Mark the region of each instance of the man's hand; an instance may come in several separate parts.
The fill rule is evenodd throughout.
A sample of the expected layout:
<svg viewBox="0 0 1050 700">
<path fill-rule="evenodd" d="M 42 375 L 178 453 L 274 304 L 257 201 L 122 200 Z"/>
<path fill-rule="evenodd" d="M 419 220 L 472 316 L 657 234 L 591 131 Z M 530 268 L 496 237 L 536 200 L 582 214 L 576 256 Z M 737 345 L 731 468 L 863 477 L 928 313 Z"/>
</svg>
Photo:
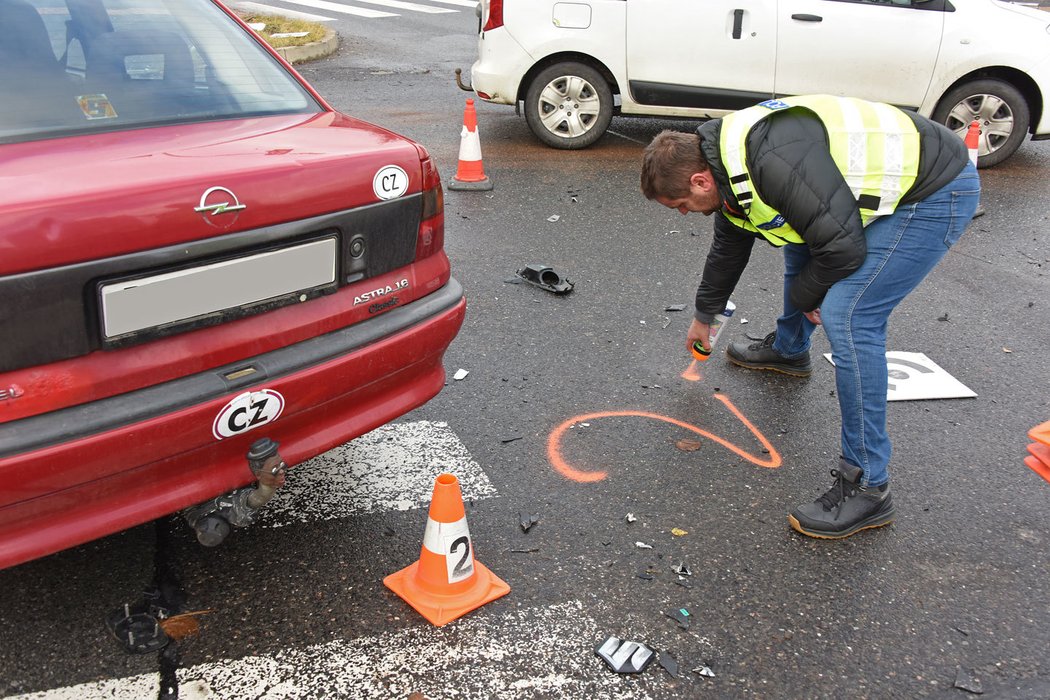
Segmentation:
<svg viewBox="0 0 1050 700">
<path fill-rule="evenodd" d="M 822 325 L 820 311 L 819 307 L 809 312 L 804 312 L 804 316 L 811 322 L 815 325 Z"/>
<path fill-rule="evenodd" d="M 695 341 L 700 341 L 702 346 L 706 349 L 710 348 L 709 338 L 710 328 L 709 324 L 702 323 L 694 318 L 687 333 L 687 347 L 691 350 L 692 346 Z"/>
</svg>

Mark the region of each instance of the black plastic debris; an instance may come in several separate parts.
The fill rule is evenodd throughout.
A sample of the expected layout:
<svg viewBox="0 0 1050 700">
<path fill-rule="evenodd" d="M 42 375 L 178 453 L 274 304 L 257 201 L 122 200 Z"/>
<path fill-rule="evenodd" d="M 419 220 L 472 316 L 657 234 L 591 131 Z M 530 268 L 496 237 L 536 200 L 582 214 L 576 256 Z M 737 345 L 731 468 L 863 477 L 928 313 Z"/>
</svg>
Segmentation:
<svg viewBox="0 0 1050 700">
<path fill-rule="evenodd" d="M 508 284 L 522 284 L 524 280 L 520 277 L 515 276 L 517 277 L 513 277 L 502 280 Z"/>
<path fill-rule="evenodd" d="M 680 562 L 677 567 L 673 567 L 672 571 L 680 576 L 691 576 L 692 572 L 684 562 Z"/>
<path fill-rule="evenodd" d="M 645 670 L 654 658 L 654 651 L 642 643 L 624 640 L 614 636 L 611 636 L 595 649 L 595 653 L 614 671 L 618 673 L 639 673 Z"/>
<path fill-rule="evenodd" d="M 539 515 L 532 515 L 526 516 L 519 513 L 520 526 L 523 532 L 527 533 L 533 526 L 539 522 Z"/>
<path fill-rule="evenodd" d="M 679 664 L 670 653 L 665 651 L 659 654 L 659 663 L 668 673 L 673 678 L 679 678 Z"/>
<path fill-rule="evenodd" d="M 688 630 L 691 623 L 691 617 L 689 612 L 684 608 L 679 608 L 666 613 L 667 616 L 676 621 L 679 627 L 684 630 Z"/>
<path fill-rule="evenodd" d="M 966 669 L 958 666 L 955 680 L 954 687 L 978 695 L 983 694 L 983 688 L 981 683 L 972 670 Z"/>
<path fill-rule="evenodd" d="M 665 312 L 674 312 L 681 311 L 685 310 L 686 306 L 685 304 L 676 304 L 665 307 Z"/>
<path fill-rule="evenodd" d="M 692 669 L 692 672 L 697 674 L 705 678 L 712 678 L 716 676 L 710 667 L 703 665 L 699 666 L 699 667 Z"/>
<path fill-rule="evenodd" d="M 116 640 L 128 653 L 139 654 L 154 652 L 166 647 L 171 641 L 158 622 L 164 617 L 159 617 L 154 613 L 144 611 L 140 603 L 135 606 L 127 604 L 106 616 L 106 625 Z"/>
<path fill-rule="evenodd" d="M 516 272 L 519 277 L 528 283 L 556 294 L 567 294 L 573 290 L 574 284 L 551 267 L 543 264 L 530 264 Z"/>
<path fill-rule="evenodd" d="M 638 578 L 643 580 L 650 581 L 654 580 L 655 576 L 651 573 L 647 571 L 642 571 L 637 574 Z"/>
<path fill-rule="evenodd" d="M 950 321 L 948 312 L 944 312 L 943 316 L 937 318 L 938 321 L 946 322 Z"/>
<path fill-rule="evenodd" d="M 516 548 L 508 550 L 512 553 L 535 553 L 540 551 L 539 548 Z"/>
<path fill-rule="evenodd" d="M 510 435 L 500 438 L 500 441 L 504 444 L 523 439 L 523 435 L 519 434 Z"/>
<path fill-rule="evenodd" d="M 684 579 L 680 578 L 674 581 L 674 583 L 686 589 L 692 589 L 693 585 L 688 581 Z"/>
</svg>

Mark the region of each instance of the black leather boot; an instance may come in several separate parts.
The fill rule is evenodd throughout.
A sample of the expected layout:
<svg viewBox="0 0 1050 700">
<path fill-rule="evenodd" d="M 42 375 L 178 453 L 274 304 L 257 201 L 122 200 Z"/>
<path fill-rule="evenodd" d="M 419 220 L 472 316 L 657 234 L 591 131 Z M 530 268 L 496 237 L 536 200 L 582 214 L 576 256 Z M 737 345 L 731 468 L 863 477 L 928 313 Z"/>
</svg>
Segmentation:
<svg viewBox="0 0 1050 700">
<path fill-rule="evenodd" d="M 761 341 L 749 343 L 735 342 L 728 347 L 726 354 L 729 361 L 736 365 L 752 369 L 772 370 L 793 376 L 807 377 L 811 374 L 812 370 L 809 352 L 794 358 L 786 358 L 772 349 L 776 331 L 770 333 Z"/>
<path fill-rule="evenodd" d="M 847 537 L 863 529 L 880 527 L 893 522 L 895 511 L 888 483 L 878 487 L 865 487 L 858 485 L 863 470 L 841 459 L 838 469 L 830 470 L 836 482 L 826 493 L 812 503 L 800 506 L 791 512 L 788 518 L 792 527 L 799 532 L 812 537 L 837 539 Z"/>
</svg>

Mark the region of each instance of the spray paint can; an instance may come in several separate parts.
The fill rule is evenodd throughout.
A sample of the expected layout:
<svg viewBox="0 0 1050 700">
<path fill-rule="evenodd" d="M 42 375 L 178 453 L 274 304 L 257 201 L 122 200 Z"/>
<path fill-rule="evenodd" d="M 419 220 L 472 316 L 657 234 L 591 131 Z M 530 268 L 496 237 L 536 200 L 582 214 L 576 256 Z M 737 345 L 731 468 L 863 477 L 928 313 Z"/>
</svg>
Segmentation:
<svg viewBox="0 0 1050 700">
<path fill-rule="evenodd" d="M 722 313 L 715 316 L 709 326 L 709 347 L 705 349 L 699 341 L 695 341 L 691 347 L 692 354 L 697 361 L 706 361 L 711 354 L 724 326 L 733 315 L 736 307 L 732 301 L 727 301 L 726 307 Z"/>
</svg>

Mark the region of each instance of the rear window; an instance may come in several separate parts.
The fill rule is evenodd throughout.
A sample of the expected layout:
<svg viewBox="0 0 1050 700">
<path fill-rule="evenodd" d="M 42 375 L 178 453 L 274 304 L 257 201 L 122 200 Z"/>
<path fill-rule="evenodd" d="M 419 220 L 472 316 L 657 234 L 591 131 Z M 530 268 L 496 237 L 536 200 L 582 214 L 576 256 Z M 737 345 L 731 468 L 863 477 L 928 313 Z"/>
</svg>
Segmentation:
<svg viewBox="0 0 1050 700">
<path fill-rule="evenodd" d="M 5 96 L 0 108 L 0 142 L 23 141 L 65 135 L 170 124 L 292 113 L 309 113 L 321 110 L 316 101 L 285 69 L 224 12 L 207 0 L 0 0 L 0 93 Z"/>
</svg>

